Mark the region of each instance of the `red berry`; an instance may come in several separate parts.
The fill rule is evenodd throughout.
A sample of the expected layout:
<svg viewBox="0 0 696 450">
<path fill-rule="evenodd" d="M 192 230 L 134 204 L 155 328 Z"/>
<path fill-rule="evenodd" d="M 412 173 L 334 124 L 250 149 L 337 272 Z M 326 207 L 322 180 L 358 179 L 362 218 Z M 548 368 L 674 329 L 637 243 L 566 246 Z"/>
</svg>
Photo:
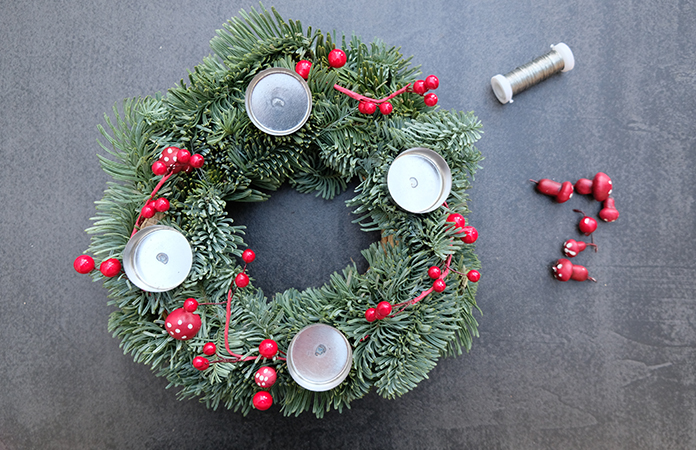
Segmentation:
<svg viewBox="0 0 696 450">
<path fill-rule="evenodd" d="M 464 231 L 465 235 L 462 239 L 463 242 L 467 244 L 471 244 L 475 242 L 478 238 L 478 233 L 476 229 L 472 226 L 467 226 L 463 228 L 463 233 Z"/>
<path fill-rule="evenodd" d="M 180 149 L 176 156 L 176 159 L 177 163 L 184 164 L 188 164 L 190 160 L 191 154 L 188 150 L 184 149 Z"/>
<path fill-rule="evenodd" d="M 360 101 L 358 108 L 359 112 L 370 115 L 375 113 L 377 108 L 375 103 L 368 101 Z"/>
<path fill-rule="evenodd" d="M 216 344 L 212 342 L 209 342 L 204 345 L 203 349 L 203 353 L 209 356 L 215 355 L 216 351 Z"/>
<path fill-rule="evenodd" d="M 418 80 L 413 83 L 412 89 L 413 91 L 414 92 L 419 95 L 424 95 L 427 91 L 428 89 L 426 88 L 424 80 Z"/>
<path fill-rule="evenodd" d="M 467 277 L 469 281 L 474 282 L 478 282 L 480 278 L 480 273 L 476 270 L 471 270 L 467 273 Z"/>
<path fill-rule="evenodd" d="M 206 369 L 209 367 L 210 363 L 208 359 L 204 357 L 198 356 L 193 359 L 193 367 L 201 371 Z"/>
<path fill-rule="evenodd" d="M 121 270 L 121 264 L 116 258 L 111 258 L 101 263 L 100 267 L 100 271 L 104 276 L 109 277 L 113 277 L 119 274 Z"/>
<path fill-rule="evenodd" d="M 263 357 L 268 359 L 273 358 L 277 354 L 278 348 L 277 344 L 274 340 L 270 339 L 265 339 L 260 343 L 259 348 L 259 352 Z"/>
<path fill-rule="evenodd" d="M 158 198 L 158 199 L 154 201 L 154 209 L 159 212 L 163 212 L 167 211 L 170 207 L 170 205 L 169 201 L 165 198 Z"/>
<path fill-rule="evenodd" d="M 302 77 L 303 79 L 307 80 L 311 69 L 312 63 L 309 61 L 305 60 L 301 60 L 296 64 L 295 69 L 296 73 Z"/>
<path fill-rule="evenodd" d="M 255 252 L 249 249 L 248 249 L 243 252 L 242 257 L 243 261 L 246 263 L 250 263 L 254 261 L 255 259 Z"/>
<path fill-rule="evenodd" d="M 377 311 L 377 315 L 380 316 L 386 317 L 390 315 L 392 311 L 392 306 L 389 302 L 385 301 L 383 301 L 378 304 L 376 309 Z"/>
<path fill-rule="evenodd" d="M 271 387 L 275 382 L 277 378 L 277 373 L 275 369 L 268 366 L 263 367 L 259 368 L 255 375 L 255 382 L 259 387 L 267 389 Z"/>
<path fill-rule="evenodd" d="M 435 279 L 439 278 L 441 274 L 441 270 L 440 268 L 436 266 L 433 266 L 429 268 L 428 272 L 428 276 L 433 279 Z"/>
<path fill-rule="evenodd" d="M 466 225 L 466 220 L 461 214 L 453 213 L 448 216 L 446 220 L 448 222 L 454 223 L 455 225 L 455 229 L 463 229 Z M 457 232 L 459 233 L 463 232 L 461 230 Z"/>
<path fill-rule="evenodd" d="M 202 167 L 204 164 L 204 158 L 199 154 L 192 154 L 190 158 L 189 163 L 192 167 L 197 169 Z"/>
<path fill-rule="evenodd" d="M 439 86 L 439 79 L 434 75 L 428 75 L 430 76 L 426 77 L 424 83 L 425 83 L 425 87 L 430 90 L 434 90 L 438 88 Z"/>
<path fill-rule="evenodd" d="M 184 305 L 183 307 L 185 311 L 190 312 L 194 312 L 197 308 L 199 304 L 198 303 L 194 298 L 189 298 L 185 300 Z"/>
<path fill-rule="evenodd" d="M 381 103 L 379 107 L 380 111 L 383 115 L 387 115 L 390 114 L 393 110 L 393 105 L 389 102 L 383 102 L 385 103 Z"/>
<path fill-rule="evenodd" d="M 141 210 L 141 216 L 147 219 L 148 218 L 152 218 L 155 214 L 155 208 L 154 208 L 148 204 L 146 204 Z"/>
<path fill-rule="evenodd" d="M 342 67 L 346 63 L 347 59 L 346 54 L 340 49 L 334 49 L 329 53 L 328 58 L 328 62 L 331 67 L 338 68 Z"/>
<path fill-rule="evenodd" d="M 95 267 L 95 263 L 92 257 L 88 255 L 82 255 L 77 257 L 74 261 L 74 268 L 78 273 L 82 274 L 86 274 L 92 271 Z"/>
<path fill-rule="evenodd" d="M 365 311 L 365 319 L 369 322 L 373 322 L 378 319 L 377 318 L 377 310 L 374 308 L 370 308 Z"/>
<path fill-rule="evenodd" d="M 424 96 L 424 101 L 427 106 L 432 107 L 436 105 L 438 101 L 438 98 L 436 94 L 432 93 L 429 93 Z"/>
<path fill-rule="evenodd" d="M 259 391 L 254 395 L 253 400 L 253 404 L 255 408 L 261 411 L 265 411 L 271 407 L 273 403 L 273 399 L 270 393 L 263 391 Z"/>
<path fill-rule="evenodd" d="M 245 273 L 241 273 L 237 275 L 235 279 L 235 283 L 238 287 L 242 288 L 246 287 L 249 283 L 249 278 Z"/>
<path fill-rule="evenodd" d="M 443 292 L 446 288 L 446 284 L 444 280 L 442 279 L 438 279 L 434 281 L 433 286 L 433 290 L 438 293 Z"/>
<path fill-rule="evenodd" d="M 152 167 L 152 171 L 155 175 L 159 176 L 164 175 L 166 174 L 168 169 L 166 165 L 162 162 L 158 160 L 153 163 Z"/>
</svg>

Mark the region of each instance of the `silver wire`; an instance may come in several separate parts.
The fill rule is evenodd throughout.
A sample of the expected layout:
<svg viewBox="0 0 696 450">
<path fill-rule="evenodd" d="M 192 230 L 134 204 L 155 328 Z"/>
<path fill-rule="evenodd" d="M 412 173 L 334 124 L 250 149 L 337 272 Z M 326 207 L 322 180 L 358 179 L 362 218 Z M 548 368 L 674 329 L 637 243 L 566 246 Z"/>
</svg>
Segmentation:
<svg viewBox="0 0 696 450">
<path fill-rule="evenodd" d="M 509 82 L 512 89 L 513 95 L 521 92 L 563 70 L 565 63 L 561 55 L 554 48 L 551 51 L 515 69 L 504 75 Z"/>
</svg>

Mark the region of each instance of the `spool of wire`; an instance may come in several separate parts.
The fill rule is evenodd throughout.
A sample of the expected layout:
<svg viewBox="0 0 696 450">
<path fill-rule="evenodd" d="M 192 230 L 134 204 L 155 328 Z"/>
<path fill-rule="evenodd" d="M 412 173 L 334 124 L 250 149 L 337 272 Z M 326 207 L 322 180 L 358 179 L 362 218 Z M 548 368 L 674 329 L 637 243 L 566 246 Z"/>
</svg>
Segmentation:
<svg viewBox="0 0 696 450">
<path fill-rule="evenodd" d="M 498 100 L 504 104 L 509 102 L 513 103 L 512 96 L 533 86 L 559 72 L 566 72 L 571 70 L 574 66 L 574 57 L 570 48 L 564 42 L 551 46 L 551 51 L 519 67 L 504 75 L 498 74 L 491 78 L 491 86 Z"/>
</svg>

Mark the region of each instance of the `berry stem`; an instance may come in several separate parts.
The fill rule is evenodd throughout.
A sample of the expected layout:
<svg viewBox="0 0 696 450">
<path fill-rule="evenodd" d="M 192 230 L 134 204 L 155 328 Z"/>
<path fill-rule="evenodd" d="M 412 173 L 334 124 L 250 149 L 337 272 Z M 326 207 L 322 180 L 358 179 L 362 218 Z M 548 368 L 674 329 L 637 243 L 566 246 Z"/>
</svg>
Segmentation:
<svg viewBox="0 0 696 450">
<path fill-rule="evenodd" d="M 428 295 L 434 291 L 433 287 L 432 287 L 422 292 L 418 297 L 417 297 L 408 301 L 399 303 L 393 306 L 401 309 L 392 314 L 387 317 L 393 317 L 403 311 L 407 306 L 413 305 L 417 303 Z M 452 255 L 449 255 L 446 261 L 445 265 L 445 269 L 437 279 L 443 279 L 447 277 L 450 271 L 454 271 L 450 268 L 452 257 Z"/>
<path fill-rule="evenodd" d="M 149 199 L 148 201 L 152 200 L 159 190 L 164 184 L 173 174 L 174 168 L 170 168 L 168 172 L 160 181 L 156 186 L 150 195 Z M 136 233 L 139 228 L 141 216 L 142 216 L 142 212 L 140 212 L 137 218 L 132 232 L 131 237 Z"/>
<path fill-rule="evenodd" d="M 225 348 L 229 354 L 235 358 L 226 360 L 223 362 L 231 362 L 252 361 L 257 359 L 259 357 L 250 356 L 246 357 L 232 352 L 229 346 L 229 326 L 231 318 L 231 301 L 238 288 L 232 280 L 228 293 L 226 305 L 226 319 L 224 337 Z M 287 358 L 277 357 L 276 359 L 285 361 Z M 245 263 L 242 273 L 245 273 L 247 266 Z M 285 354 L 285 353 L 281 351 L 279 352 Z"/>
<path fill-rule="evenodd" d="M 334 85 L 334 89 L 339 91 L 350 97 L 359 101 L 368 101 L 374 103 L 378 105 L 395 97 L 407 91 L 411 84 L 410 83 L 398 90 L 388 96 L 378 100 L 367 97 L 359 94 L 346 88 L 342 87 L 337 84 Z"/>
</svg>

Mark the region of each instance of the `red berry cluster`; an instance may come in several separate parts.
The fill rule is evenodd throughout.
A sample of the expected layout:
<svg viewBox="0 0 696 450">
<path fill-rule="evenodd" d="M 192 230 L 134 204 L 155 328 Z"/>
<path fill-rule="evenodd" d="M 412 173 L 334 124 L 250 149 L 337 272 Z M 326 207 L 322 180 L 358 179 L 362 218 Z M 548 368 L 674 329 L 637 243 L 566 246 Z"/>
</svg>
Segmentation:
<svg viewBox="0 0 696 450">
<path fill-rule="evenodd" d="M 478 233 L 475 227 L 466 225 L 466 220 L 461 214 L 453 213 L 448 216 L 446 221 L 454 224 L 455 229 L 457 234 L 463 234 L 462 241 L 467 244 L 471 244 L 475 242 L 478 238 Z"/>
<path fill-rule="evenodd" d="M 433 291 L 439 293 L 443 292 L 448 286 L 444 280 L 451 270 L 450 266 L 452 257 L 450 256 L 446 261 L 444 273 L 438 266 L 433 266 L 428 269 L 428 276 L 434 280 L 432 287 L 422 293 L 414 299 L 393 305 L 386 301 L 380 302 L 376 308 L 370 308 L 366 310 L 364 314 L 365 318 L 368 322 L 373 322 L 377 320 L 381 320 L 387 317 L 392 317 L 399 313 L 408 306 L 416 303 L 427 296 Z M 446 222 L 453 224 L 457 234 L 464 234 L 461 238 L 464 243 L 471 244 L 477 240 L 478 236 L 477 230 L 472 226 L 467 226 L 465 218 L 461 214 L 453 213 L 447 217 Z M 476 270 L 470 270 L 465 274 L 455 271 L 461 275 L 466 275 L 467 279 L 472 282 L 479 282 L 481 274 Z M 398 308 L 396 312 L 392 314 L 393 307 Z"/>
<path fill-rule="evenodd" d="M 430 90 L 436 90 L 439 86 L 439 79 L 434 75 L 430 75 L 424 79 L 426 80 L 418 80 L 413 83 L 412 90 L 415 93 L 424 97 L 424 101 L 427 106 L 432 107 L 436 105 L 438 101 L 437 95 L 433 93 L 426 93 Z"/>
<path fill-rule="evenodd" d="M 210 361 L 206 356 L 197 356 L 192 360 L 193 367 L 198 370 L 203 371 L 209 368 L 211 363 L 234 363 L 242 361 L 252 361 L 258 358 L 250 356 L 246 357 L 232 352 L 229 347 L 228 338 L 230 315 L 229 303 L 233 295 L 231 287 L 228 296 L 228 301 L 227 316 L 225 328 L 225 347 L 227 351 L 233 358 L 220 358 L 214 361 Z M 275 369 L 269 366 L 264 366 L 257 370 L 254 380 L 259 387 L 263 389 L 270 389 L 276 381 L 277 377 L 277 373 Z M 256 256 L 252 250 L 248 249 L 243 252 L 242 258 L 245 263 L 243 271 L 236 276 L 234 282 L 236 289 L 248 286 L 249 282 L 249 278 L 246 274 L 246 265 L 254 261 Z M 271 339 L 264 339 L 259 345 L 258 350 L 261 357 L 268 359 L 276 360 L 279 351 L 277 343 Z M 270 393 L 266 391 L 260 391 L 255 394 L 252 401 L 255 408 L 261 410 L 267 410 L 273 405 L 273 399 Z M 203 354 L 211 357 L 217 353 L 217 348 L 216 344 L 212 342 L 208 342 L 203 347 Z M 183 308 L 186 309 L 186 302 Z"/>
<path fill-rule="evenodd" d="M 99 269 L 103 276 L 111 278 L 117 275 L 121 272 L 121 264 L 119 260 L 115 258 L 111 258 L 102 262 Z M 74 261 L 74 268 L 78 273 L 83 274 L 89 273 L 95 269 L 95 263 L 93 258 L 88 255 L 79 255 Z"/>
<path fill-rule="evenodd" d="M 333 49 L 328 56 L 328 62 L 331 67 L 335 68 L 339 68 L 345 65 L 347 61 L 347 57 L 344 51 L 340 49 Z M 301 60 L 295 64 L 295 72 L 299 75 L 304 79 L 307 80 L 309 76 L 312 66 L 312 62 L 305 60 Z"/>
<path fill-rule="evenodd" d="M 430 278 L 435 280 L 432 287 L 434 291 L 439 293 L 444 291 L 447 286 L 444 280 L 445 277 L 442 273 L 441 268 L 437 266 L 433 266 L 428 269 L 428 275 Z M 477 270 L 472 269 L 466 273 L 467 279 L 472 282 L 479 282 L 481 275 Z"/>
<path fill-rule="evenodd" d="M 169 201 L 165 198 L 161 197 L 161 198 L 149 200 L 146 204 L 141 210 L 141 216 L 147 219 L 154 217 L 156 212 L 165 212 L 169 210 L 170 206 Z"/>
<path fill-rule="evenodd" d="M 245 267 L 244 267 L 242 272 L 238 274 L 235 278 L 235 285 L 240 288 L 248 287 L 250 281 L 248 275 L 244 272 L 246 272 L 246 265 L 254 261 L 255 259 L 255 254 L 252 250 L 248 249 L 242 253 L 242 258 L 245 263 Z"/>
<path fill-rule="evenodd" d="M 152 170 L 155 175 L 165 175 L 168 173 L 176 173 L 183 171 L 187 173 L 191 172 L 195 168 L 201 168 L 204 164 L 204 158 L 199 154 L 192 154 L 187 150 L 171 146 L 164 149 L 159 159 L 153 163 Z"/>
<path fill-rule="evenodd" d="M 568 181 L 560 183 L 547 179 L 542 179 L 538 181 L 530 180 L 535 183 L 538 191 L 544 194 L 554 197 L 558 203 L 564 203 L 572 197 L 574 191 L 582 195 L 592 195 L 594 199 L 604 204 L 598 215 L 604 222 L 613 222 L 619 217 L 619 213 L 615 206 L 614 199 L 610 196 L 613 191 L 613 182 L 606 173 L 598 172 L 592 180 L 581 178 L 574 185 Z M 571 279 L 578 281 L 595 280 L 589 276 L 586 268 L 580 265 L 574 265 L 565 257 L 557 260 L 552 267 L 555 278 L 561 281 L 567 281 Z M 581 242 L 570 239 L 563 243 L 563 252 L 566 257 L 572 258 L 589 246 L 593 246 L 597 252 L 597 247 L 593 238 L 591 243 Z M 578 209 L 572 210 L 583 215 L 578 225 L 578 229 L 586 236 L 591 236 L 597 228 L 598 224 L 596 220 Z"/>
<path fill-rule="evenodd" d="M 378 304 L 376 308 L 370 308 L 365 311 L 365 317 L 368 322 L 373 322 L 376 320 L 381 320 L 387 317 L 391 314 L 392 310 L 392 306 L 388 301 L 383 301 Z"/>
</svg>

